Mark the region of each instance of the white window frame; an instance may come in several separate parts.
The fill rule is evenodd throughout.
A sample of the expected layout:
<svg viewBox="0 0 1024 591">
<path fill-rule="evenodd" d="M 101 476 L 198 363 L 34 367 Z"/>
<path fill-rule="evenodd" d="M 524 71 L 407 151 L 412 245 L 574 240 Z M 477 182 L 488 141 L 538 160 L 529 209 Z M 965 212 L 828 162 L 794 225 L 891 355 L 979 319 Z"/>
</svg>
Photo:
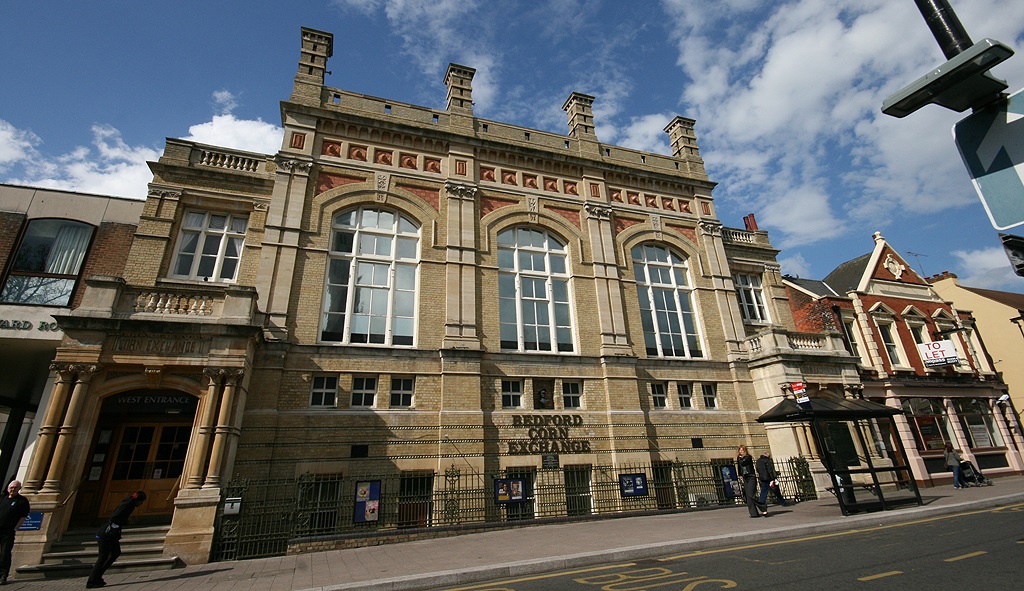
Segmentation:
<svg viewBox="0 0 1024 591">
<path fill-rule="evenodd" d="M 903 361 L 905 354 L 900 343 L 899 335 L 896 322 L 894 318 L 887 316 L 875 316 L 874 319 L 880 340 L 882 344 L 882 349 L 887 358 L 892 369 L 908 369 L 908 367 Z"/>
<path fill-rule="evenodd" d="M 705 409 L 710 410 L 715 410 L 719 408 L 719 402 L 717 392 L 717 384 L 713 383 L 702 383 L 701 385 L 702 401 Z"/>
<path fill-rule="evenodd" d="M 561 241 L 545 229 L 531 226 L 518 226 L 501 231 L 497 236 L 499 308 L 499 340 L 501 350 L 536 353 L 571 354 L 576 353 L 572 289 L 568 249 Z"/>
<path fill-rule="evenodd" d="M 753 273 L 735 273 L 733 277 L 742 318 L 745 323 L 766 324 L 771 322 L 764 293 L 763 281 L 761 276 Z"/>
<path fill-rule="evenodd" d="M 583 397 L 582 386 L 582 382 L 578 381 L 569 381 L 567 380 L 562 382 L 562 388 L 563 408 L 568 409 L 581 409 Z"/>
<path fill-rule="evenodd" d="M 321 342 L 374 347 L 414 347 L 416 343 L 421 229 L 415 221 L 393 210 L 367 205 L 341 211 L 333 216 L 319 337 Z"/>
<path fill-rule="evenodd" d="M 312 376 L 311 384 L 310 403 L 310 408 L 337 408 L 338 386 L 339 379 L 336 374 L 316 374 Z"/>
<path fill-rule="evenodd" d="M 511 380 L 501 380 L 501 403 L 503 409 L 519 409 L 523 408 L 523 402 L 524 384 L 523 380 L 509 379 Z"/>
<path fill-rule="evenodd" d="M 249 215 L 241 214 L 191 209 L 185 212 L 178 235 L 169 276 L 173 278 L 230 284 L 236 283 L 245 245 L 245 238 L 248 227 Z M 226 261 L 232 261 L 232 271 L 229 276 L 224 276 Z M 223 218 L 223 226 L 219 227 L 212 222 Z M 212 259 L 212 267 L 205 266 Z"/>
<path fill-rule="evenodd" d="M 652 409 L 663 410 L 668 409 L 667 385 L 663 382 L 654 382 L 650 384 L 652 400 Z"/>
<path fill-rule="evenodd" d="M 676 387 L 679 404 L 679 408 L 683 410 L 690 410 L 694 408 L 693 401 L 693 384 L 680 382 L 676 384 Z"/>
<path fill-rule="evenodd" d="M 858 359 L 859 362 L 863 364 L 862 347 L 860 339 L 859 323 L 857 321 L 856 317 L 851 317 L 840 315 L 840 322 L 843 331 L 852 350 L 851 354 Z"/>
<path fill-rule="evenodd" d="M 377 397 L 377 390 L 379 382 L 379 376 L 373 375 L 358 375 L 353 377 L 352 389 L 350 399 L 350 408 L 374 408 Z M 368 383 L 372 380 L 372 385 Z"/>
<path fill-rule="evenodd" d="M 415 400 L 415 378 L 410 376 L 391 376 L 390 381 L 390 389 L 389 408 L 413 408 Z M 396 396 L 398 399 L 398 404 L 396 404 Z"/>
<path fill-rule="evenodd" d="M 644 243 L 631 248 L 631 255 L 640 309 L 646 354 L 650 356 L 678 358 L 704 358 L 699 316 L 687 259 L 665 246 L 653 243 Z"/>
</svg>

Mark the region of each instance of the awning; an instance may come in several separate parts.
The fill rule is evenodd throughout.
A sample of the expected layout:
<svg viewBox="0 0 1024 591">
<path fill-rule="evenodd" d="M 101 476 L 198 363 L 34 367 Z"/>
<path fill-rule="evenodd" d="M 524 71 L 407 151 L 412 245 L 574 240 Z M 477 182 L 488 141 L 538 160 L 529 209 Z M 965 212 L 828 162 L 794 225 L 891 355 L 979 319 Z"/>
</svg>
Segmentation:
<svg viewBox="0 0 1024 591">
<path fill-rule="evenodd" d="M 889 418 L 897 414 L 903 414 L 902 410 L 883 405 L 865 400 L 853 399 L 811 398 L 807 403 L 799 403 L 793 399 L 786 399 L 764 413 L 756 419 L 759 423 L 808 421 L 816 419 L 843 421 L 876 418 Z"/>
</svg>

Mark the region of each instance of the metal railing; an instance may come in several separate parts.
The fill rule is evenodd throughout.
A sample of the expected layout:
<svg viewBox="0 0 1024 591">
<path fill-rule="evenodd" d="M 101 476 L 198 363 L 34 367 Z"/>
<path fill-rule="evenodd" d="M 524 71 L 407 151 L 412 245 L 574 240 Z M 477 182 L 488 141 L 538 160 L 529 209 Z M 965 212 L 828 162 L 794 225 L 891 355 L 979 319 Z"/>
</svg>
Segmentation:
<svg viewBox="0 0 1024 591">
<path fill-rule="evenodd" d="M 559 518 L 568 519 L 626 513 L 652 513 L 671 510 L 694 510 L 743 502 L 728 482 L 730 461 L 695 463 L 672 462 L 610 466 L 576 465 L 550 469 L 512 468 L 491 473 L 474 473 L 452 466 L 443 473 L 415 472 L 352 476 L 306 474 L 294 479 L 261 480 L 235 479 L 223 488 L 210 560 L 217 561 L 285 555 L 290 540 L 316 537 L 373 535 L 391 531 L 491 523 L 500 526 L 513 526 L 518 522 Z M 776 465 L 785 498 L 800 501 L 818 498 L 807 461 L 800 457 Z M 648 488 L 647 494 L 627 495 L 622 490 L 619 476 L 644 474 Z M 496 488 L 503 479 L 522 485 L 521 501 L 501 503 Z M 241 504 L 237 514 L 224 514 L 227 500 Z"/>
</svg>

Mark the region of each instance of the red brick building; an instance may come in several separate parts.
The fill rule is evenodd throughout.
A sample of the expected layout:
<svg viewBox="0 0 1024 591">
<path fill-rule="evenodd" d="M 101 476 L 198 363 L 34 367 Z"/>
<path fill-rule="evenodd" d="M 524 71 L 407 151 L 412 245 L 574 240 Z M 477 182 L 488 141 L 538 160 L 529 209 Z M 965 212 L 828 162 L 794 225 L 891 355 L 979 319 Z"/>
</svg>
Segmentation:
<svg viewBox="0 0 1024 591">
<path fill-rule="evenodd" d="M 995 407 L 1007 388 L 994 369 L 972 317 L 941 298 L 927 281 L 918 275 L 880 233 L 875 233 L 873 251 L 837 266 L 824 280 L 810 280 L 786 276 L 784 280 L 798 330 L 809 332 L 840 332 L 849 353 L 858 359 L 863 390 L 857 396 L 903 410 L 905 414 L 894 418 L 894 430 L 904 442 L 917 481 L 926 485 L 951 483 L 952 474 L 946 468 L 942 450 L 948 441 L 986 475 L 1020 473 L 1024 465 L 1021 458 L 1022 437 Z M 874 438 L 880 452 L 887 444 L 888 434 L 877 433 Z"/>
</svg>

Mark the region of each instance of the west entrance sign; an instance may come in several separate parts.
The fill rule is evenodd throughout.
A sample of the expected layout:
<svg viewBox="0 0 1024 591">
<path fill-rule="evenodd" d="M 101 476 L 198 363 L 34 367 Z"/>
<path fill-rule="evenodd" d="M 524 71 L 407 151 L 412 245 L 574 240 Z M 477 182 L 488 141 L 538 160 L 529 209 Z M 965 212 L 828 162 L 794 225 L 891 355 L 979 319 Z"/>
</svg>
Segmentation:
<svg viewBox="0 0 1024 591">
<path fill-rule="evenodd" d="M 1018 91 L 1003 101 L 976 111 L 953 126 L 954 140 L 994 228 L 998 230 L 1003 230 L 1024 224 L 1024 91 Z"/>
</svg>

